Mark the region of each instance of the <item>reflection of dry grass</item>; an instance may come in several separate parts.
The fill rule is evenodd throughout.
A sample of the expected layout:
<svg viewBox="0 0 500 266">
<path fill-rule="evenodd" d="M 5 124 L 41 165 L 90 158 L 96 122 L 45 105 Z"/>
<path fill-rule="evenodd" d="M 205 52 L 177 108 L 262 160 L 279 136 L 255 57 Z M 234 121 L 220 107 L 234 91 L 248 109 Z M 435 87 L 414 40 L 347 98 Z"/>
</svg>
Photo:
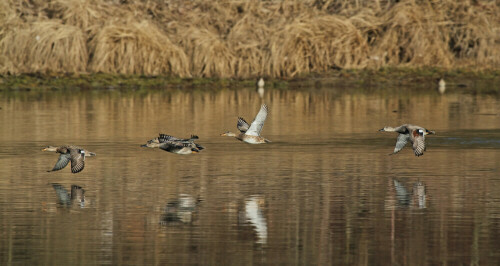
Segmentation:
<svg viewBox="0 0 500 266">
<path fill-rule="evenodd" d="M 94 72 L 164 74 L 181 76 L 230 77 L 248 78 L 258 76 L 290 77 L 302 73 L 325 70 L 333 67 L 354 68 L 393 66 L 435 66 L 449 68 L 460 66 L 500 67 L 500 7 L 493 1 L 455 1 L 451 0 L 429 1 L 412 0 L 395 3 L 390 1 L 319 0 L 299 1 L 179 1 L 149 1 L 133 0 L 123 4 L 100 0 L 9 1 L 0 2 L 0 50 L 0 69 L 1 73 L 46 72 Z M 31 41 L 38 35 L 44 42 Z"/>
</svg>

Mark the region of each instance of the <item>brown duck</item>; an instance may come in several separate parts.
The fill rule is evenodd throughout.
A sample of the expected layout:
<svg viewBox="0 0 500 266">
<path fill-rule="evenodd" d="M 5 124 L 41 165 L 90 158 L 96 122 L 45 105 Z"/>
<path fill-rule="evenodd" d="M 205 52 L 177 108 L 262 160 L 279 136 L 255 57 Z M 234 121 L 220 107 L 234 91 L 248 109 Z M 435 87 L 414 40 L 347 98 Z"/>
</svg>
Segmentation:
<svg viewBox="0 0 500 266">
<path fill-rule="evenodd" d="M 193 135 L 188 139 L 182 139 L 174 137 L 169 135 L 163 134 L 159 134 L 159 137 L 155 138 L 151 140 L 147 141 L 148 142 L 140 147 L 159 148 L 172 153 L 185 155 L 186 154 L 198 153 L 200 151 L 204 149 L 204 147 L 194 142 L 199 136 Z"/>
<path fill-rule="evenodd" d="M 85 164 L 85 157 L 97 156 L 96 154 L 79 147 L 71 145 L 67 145 L 65 146 L 58 146 L 60 147 L 50 146 L 46 147 L 41 151 L 50 151 L 60 153 L 59 158 L 52 170 L 48 171 L 48 172 L 61 170 L 67 166 L 71 160 L 71 173 L 77 173 L 81 172 L 84 168 Z"/>
<path fill-rule="evenodd" d="M 405 124 L 395 128 L 387 126 L 379 130 L 385 132 L 399 132 L 397 139 L 396 145 L 392 154 L 389 155 L 395 154 L 402 150 L 407 143 L 411 142 L 415 156 L 421 156 L 426 149 L 425 140 L 425 135 L 431 134 L 435 134 L 435 132 L 431 131 L 419 126 L 409 124 Z"/>
</svg>

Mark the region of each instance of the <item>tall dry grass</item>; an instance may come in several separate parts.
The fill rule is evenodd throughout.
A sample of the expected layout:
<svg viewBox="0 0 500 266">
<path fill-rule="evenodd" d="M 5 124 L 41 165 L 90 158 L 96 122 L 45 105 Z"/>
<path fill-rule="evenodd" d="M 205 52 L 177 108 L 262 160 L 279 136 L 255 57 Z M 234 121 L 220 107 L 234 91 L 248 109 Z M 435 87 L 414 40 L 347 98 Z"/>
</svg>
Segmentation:
<svg viewBox="0 0 500 266">
<path fill-rule="evenodd" d="M 153 24 L 147 21 L 139 23 L 133 22 L 122 25 L 111 24 L 103 27 L 97 34 L 89 44 L 92 54 L 90 59 L 89 70 L 93 72 L 117 73 L 126 74 L 139 74 L 158 75 L 166 73 L 184 77 L 189 75 L 189 64 L 188 59 L 184 51 L 175 44 Z"/>
<path fill-rule="evenodd" d="M 50 72 L 82 72 L 86 71 L 88 59 L 88 55 L 86 41 L 82 32 L 79 28 L 69 25 L 65 25 L 56 20 L 46 21 L 27 24 L 25 28 L 10 28 L 4 33 L 0 42 L 0 52 L 6 60 L 1 66 L 11 73 Z"/>
<path fill-rule="evenodd" d="M 500 4 L 493 0 L 438 0 L 434 1 L 414 0 L 393 1 L 383 0 L 366 1 L 346 0 L 221 1 L 143 0 L 116 1 L 112 0 L 53 0 L 49 1 L 27 0 L 18 1 L 7 0 L 0 3 L 0 73 L 53 72 L 100 72 L 155 75 L 252 78 L 257 76 L 292 77 L 303 73 L 324 71 L 333 68 L 375 68 L 387 66 L 423 67 L 427 66 L 449 68 L 459 67 L 500 68 Z"/>
</svg>

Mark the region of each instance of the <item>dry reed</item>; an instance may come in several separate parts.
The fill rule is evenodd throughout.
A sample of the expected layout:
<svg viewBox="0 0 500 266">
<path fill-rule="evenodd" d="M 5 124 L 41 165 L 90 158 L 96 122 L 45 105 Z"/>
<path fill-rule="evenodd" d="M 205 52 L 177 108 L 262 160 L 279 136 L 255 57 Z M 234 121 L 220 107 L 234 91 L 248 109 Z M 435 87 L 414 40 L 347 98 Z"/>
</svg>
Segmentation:
<svg viewBox="0 0 500 266">
<path fill-rule="evenodd" d="M 348 0 L 264 1 L 190 1 L 130 0 L 123 3 L 105 0 L 81 0 L 21 1 L 7 0 L 0 3 L 0 73 L 51 72 L 100 72 L 157 75 L 252 78 L 257 76 L 292 77 L 302 73 L 324 71 L 330 68 L 375 68 L 387 66 L 404 66 L 415 67 L 428 66 L 449 68 L 467 66 L 482 68 L 500 68 L 500 7 L 495 1 L 443 0 L 432 1 L 410 0 L 396 2 L 383 0 L 367 1 Z"/>
<path fill-rule="evenodd" d="M 453 59 L 453 55 L 447 46 L 448 40 L 445 29 L 447 22 L 438 13 L 439 11 L 432 8 L 430 4 L 419 5 L 411 1 L 397 3 L 383 18 L 382 29 L 387 29 L 381 35 L 380 39 L 376 42 L 373 48 L 373 55 L 372 59 L 379 59 L 382 65 L 395 65 L 424 66 L 441 65 L 446 66 L 450 65 Z"/>
<path fill-rule="evenodd" d="M 91 49 L 93 55 L 89 67 L 92 72 L 101 72 L 131 74 L 144 74 L 155 75 L 164 74 L 177 75 L 183 77 L 189 76 L 189 63 L 184 51 L 175 44 L 154 25 L 146 21 L 139 23 L 132 23 L 124 25 L 109 25 L 100 30 L 90 45 Z"/>
<path fill-rule="evenodd" d="M 41 21 L 30 24 L 25 28 L 11 28 L 5 33 L 0 41 L 0 52 L 6 60 L 1 65 L 2 70 L 9 73 L 54 72 L 85 72 L 87 65 L 88 54 L 87 52 L 86 41 L 81 30 L 76 27 L 62 24 L 57 21 L 54 20 L 50 21 Z"/>
</svg>

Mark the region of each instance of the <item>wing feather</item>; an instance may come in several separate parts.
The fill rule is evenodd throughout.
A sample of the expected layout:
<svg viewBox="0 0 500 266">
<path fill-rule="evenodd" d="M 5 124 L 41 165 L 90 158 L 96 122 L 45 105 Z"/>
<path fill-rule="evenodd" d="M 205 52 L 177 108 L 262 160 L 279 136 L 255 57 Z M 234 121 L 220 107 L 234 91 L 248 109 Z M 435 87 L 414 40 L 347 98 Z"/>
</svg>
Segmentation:
<svg viewBox="0 0 500 266">
<path fill-rule="evenodd" d="M 70 154 L 65 153 L 60 155 L 58 160 L 54 166 L 52 170 L 48 171 L 57 171 L 62 169 L 66 167 L 68 164 L 70 160 Z"/>
<path fill-rule="evenodd" d="M 397 138 L 397 140 L 396 145 L 392 154 L 396 154 L 397 153 L 404 148 L 410 138 L 409 134 L 399 134 Z"/>
<path fill-rule="evenodd" d="M 84 168 L 85 154 L 83 150 L 79 149 L 71 149 L 70 152 L 71 165 L 71 169 L 72 173 L 77 173 L 83 170 Z"/>
<path fill-rule="evenodd" d="M 254 120 L 251 124 L 249 128 L 245 133 L 246 135 L 255 136 L 259 136 L 261 132 L 268 113 L 268 107 L 266 104 L 262 104 L 262 105 L 259 112 L 256 116 Z"/>
<path fill-rule="evenodd" d="M 160 143 L 169 142 L 183 141 L 185 139 L 180 139 L 169 135 L 163 134 L 159 134 L 159 138 L 158 139 Z"/>
<path fill-rule="evenodd" d="M 250 126 L 242 117 L 238 117 L 237 128 L 238 128 L 240 132 L 244 133 L 248 130 Z"/>
<path fill-rule="evenodd" d="M 160 146 L 158 147 L 161 149 L 166 151 L 171 152 L 175 150 L 179 150 L 185 147 L 188 147 L 189 145 L 188 143 L 170 142 L 166 142 Z"/>
<path fill-rule="evenodd" d="M 414 138 L 413 145 L 413 149 L 416 156 L 421 156 L 425 150 L 426 149 L 425 144 L 425 137 L 420 135 L 419 135 L 415 137 Z"/>
</svg>

